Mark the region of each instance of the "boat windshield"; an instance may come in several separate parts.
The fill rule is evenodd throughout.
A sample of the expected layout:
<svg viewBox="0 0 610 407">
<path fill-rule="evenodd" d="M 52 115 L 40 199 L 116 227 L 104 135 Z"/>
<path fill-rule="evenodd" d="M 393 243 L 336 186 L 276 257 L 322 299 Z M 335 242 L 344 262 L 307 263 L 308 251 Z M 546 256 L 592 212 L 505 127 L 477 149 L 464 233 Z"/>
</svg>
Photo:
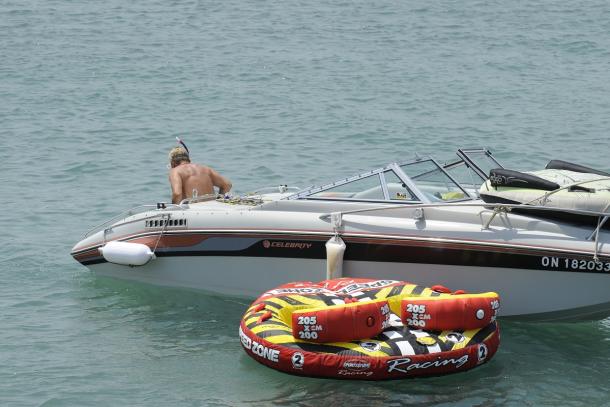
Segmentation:
<svg viewBox="0 0 610 407">
<path fill-rule="evenodd" d="M 486 181 L 489 176 L 491 170 L 494 169 L 503 168 L 503 166 L 494 158 L 489 150 L 480 148 L 478 149 L 458 149 L 457 154 L 466 164 L 470 168 L 480 177 L 482 181 Z"/>
<path fill-rule="evenodd" d="M 415 203 L 448 202 L 472 198 L 433 158 L 427 158 L 401 164 L 393 163 L 381 168 L 340 180 L 318 187 L 312 187 L 290 196 L 285 199 L 310 199 L 333 200 L 368 201 L 404 203 Z"/>
<path fill-rule="evenodd" d="M 438 165 L 433 160 L 430 159 L 404 164 L 400 166 L 404 173 L 409 175 L 420 191 L 424 193 L 428 198 L 432 202 L 461 200 L 469 197 L 465 190 L 455 181 Z"/>
<path fill-rule="evenodd" d="M 459 159 L 446 163 L 443 167 L 447 173 L 448 173 L 469 193 L 471 197 L 478 197 L 478 192 L 482 184 L 487 180 L 490 170 L 503 167 L 492 155 L 489 150 L 482 148 L 476 149 L 458 149 L 457 154 Z"/>
</svg>

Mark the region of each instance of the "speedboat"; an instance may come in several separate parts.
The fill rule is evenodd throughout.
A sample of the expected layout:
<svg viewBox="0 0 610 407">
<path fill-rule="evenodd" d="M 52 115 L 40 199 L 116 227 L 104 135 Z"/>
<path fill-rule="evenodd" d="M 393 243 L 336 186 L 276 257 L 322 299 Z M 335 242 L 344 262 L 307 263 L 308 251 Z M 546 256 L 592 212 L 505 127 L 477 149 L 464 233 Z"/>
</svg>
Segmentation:
<svg viewBox="0 0 610 407">
<path fill-rule="evenodd" d="M 410 161 L 390 164 L 324 185 L 300 189 L 283 186 L 235 197 L 199 196 L 176 204 L 160 203 L 133 208 L 92 229 L 71 250 L 72 257 L 91 270 L 102 275 L 160 285 L 192 288 L 223 294 L 253 298 L 269 288 L 293 281 L 320 281 L 328 278 L 347 277 L 411 281 L 424 286 L 441 285 L 475 292 L 496 291 L 502 296 L 502 316 L 515 316 L 548 320 L 558 319 L 598 318 L 610 315 L 610 233 L 604 226 L 610 212 L 526 203 L 484 202 L 479 196 L 491 170 L 503 168 L 487 149 L 459 149 L 457 159 L 442 164 L 431 157 L 419 157 Z M 557 211 L 569 216 L 557 218 Z"/>
</svg>

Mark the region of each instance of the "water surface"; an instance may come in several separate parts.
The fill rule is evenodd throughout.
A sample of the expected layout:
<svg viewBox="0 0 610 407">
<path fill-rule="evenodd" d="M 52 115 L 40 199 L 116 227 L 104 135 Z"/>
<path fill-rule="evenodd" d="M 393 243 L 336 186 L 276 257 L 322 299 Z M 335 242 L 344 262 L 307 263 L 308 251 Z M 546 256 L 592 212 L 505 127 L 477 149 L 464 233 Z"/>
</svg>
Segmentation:
<svg viewBox="0 0 610 407">
<path fill-rule="evenodd" d="M 177 135 L 186 139 L 195 159 L 225 173 L 240 192 L 283 183 L 304 187 L 392 161 L 412 158 L 416 152 L 448 159 L 457 147 L 489 146 L 508 167 L 525 170 L 540 168 L 553 157 L 610 170 L 607 157 L 610 102 L 610 8 L 605 1 L 528 1 L 350 2 L 154 1 L 25 1 L 0 1 L 0 186 L 5 207 L 0 248 L 0 404 L 13 406 L 166 405 L 411 405 L 610 405 L 610 320 L 569 324 L 502 323 L 502 348 L 492 362 L 474 371 L 447 377 L 371 383 L 299 378 L 275 372 L 252 361 L 241 351 L 236 329 L 247 304 L 242 300 L 97 278 L 70 258 L 69 250 L 88 228 L 131 206 L 170 199 L 165 158 Z"/>
</svg>

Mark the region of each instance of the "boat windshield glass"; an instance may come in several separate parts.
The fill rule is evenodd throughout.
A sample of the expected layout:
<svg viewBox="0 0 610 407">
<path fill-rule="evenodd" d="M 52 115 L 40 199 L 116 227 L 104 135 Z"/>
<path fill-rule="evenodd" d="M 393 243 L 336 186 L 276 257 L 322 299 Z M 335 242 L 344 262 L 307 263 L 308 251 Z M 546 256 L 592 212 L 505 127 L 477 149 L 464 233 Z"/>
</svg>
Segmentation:
<svg viewBox="0 0 610 407">
<path fill-rule="evenodd" d="M 466 190 L 471 197 L 476 198 L 479 196 L 479 191 L 480 187 L 487 179 L 491 169 L 503 168 L 501 164 L 492 156 L 489 150 L 482 148 L 476 149 L 458 149 L 457 155 L 459 156 L 459 159 L 443 164 L 444 170 Z"/>
<path fill-rule="evenodd" d="M 422 193 L 432 202 L 461 200 L 469 198 L 468 194 L 453 180 L 432 160 L 422 160 L 401 165 L 400 167 L 406 175 L 408 175 Z"/>
<path fill-rule="evenodd" d="M 466 165 L 466 163 L 462 160 L 449 163 L 444 166 L 445 171 L 465 189 L 471 197 L 476 198 L 478 197 L 478 192 L 480 187 L 484 181 L 476 172 Z"/>
<path fill-rule="evenodd" d="M 366 200 L 388 200 L 384 191 L 382 177 L 377 173 L 366 177 L 354 180 L 350 182 L 340 184 L 309 195 L 311 197 L 320 198 Z M 414 200 L 414 195 L 393 171 L 384 171 L 383 176 L 388 190 L 391 190 L 389 199 Z"/>
<path fill-rule="evenodd" d="M 375 174 L 365 178 L 360 179 L 334 187 L 309 195 L 313 197 L 326 198 L 342 198 L 363 199 L 384 200 L 384 196 L 379 175 Z"/>
<path fill-rule="evenodd" d="M 388 194 L 388 199 L 398 201 L 417 201 L 418 199 L 400 178 L 396 174 L 394 171 L 388 170 L 383 173 L 386 182 Z"/>
<path fill-rule="evenodd" d="M 462 150 L 463 154 L 474 164 L 481 170 L 484 175 L 486 181 L 492 169 L 502 168 L 502 165 L 498 163 L 488 150 Z"/>
<path fill-rule="evenodd" d="M 412 203 L 449 202 L 475 198 L 474 194 L 470 194 L 431 157 L 401 164 L 395 163 L 350 177 L 338 180 L 329 184 L 307 188 L 284 198 L 289 200 L 300 199 L 371 201 L 379 202 Z"/>
</svg>

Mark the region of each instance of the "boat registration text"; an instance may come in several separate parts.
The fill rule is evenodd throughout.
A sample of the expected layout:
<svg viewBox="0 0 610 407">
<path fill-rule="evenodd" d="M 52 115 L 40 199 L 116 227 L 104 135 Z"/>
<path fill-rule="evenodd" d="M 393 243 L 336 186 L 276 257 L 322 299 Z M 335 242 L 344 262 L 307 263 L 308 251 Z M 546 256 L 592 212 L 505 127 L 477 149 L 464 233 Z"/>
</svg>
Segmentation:
<svg viewBox="0 0 610 407">
<path fill-rule="evenodd" d="M 564 258 L 546 256 L 541 258 L 541 265 L 546 268 L 565 270 L 573 270 L 591 272 L 610 272 L 610 262 L 597 261 L 593 259 L 589 260 Z"/>
</svg>

